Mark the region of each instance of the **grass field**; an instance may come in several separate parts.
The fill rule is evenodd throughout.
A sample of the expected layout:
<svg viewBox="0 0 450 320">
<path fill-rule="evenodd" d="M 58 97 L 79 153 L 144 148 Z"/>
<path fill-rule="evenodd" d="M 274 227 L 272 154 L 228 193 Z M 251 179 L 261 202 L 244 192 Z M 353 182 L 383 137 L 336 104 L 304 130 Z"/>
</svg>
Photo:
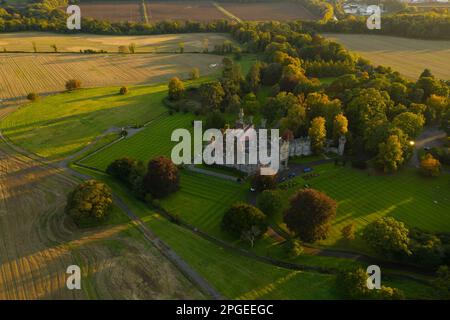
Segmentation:
<svg viewBox="0 0 450 320">
<path fill-rule="evenodd" d="M 166 95 L 167 85 L 155 85 L 151 86 L 132 87 L 128 95 L 122 96 L 118 94 L 118 88 L 107 88 L 85 89 L 70 93 L 66 93 L 49 97 L 35 103 L 29 104 L 21 108 L 0 123 L 1 128 L 6 136 L 20 146 L 41 156 L 57 159 L 71 154 L 84 147 L 102 133 L 112 128 L 119 128 L 127 125 L 142 124 L 166 112 L 160 100 Z"/>
<path fill-rule="evenodd" d="M 102 50 L 112 53 L 118 53 L 118 47 L 122 45 L 127 46 L 131 43 L 136 44 L 136 53 L 159 52 L 177 52 L 179 49 L 179 44 L 183 41 L 185 48 L 185 52 L 203 52 L 204 46 L 204 40 L 208 39 L 208 47 L 211 51 L 216 44 L 221 44 L 226 40 L 232 40 L 227 34 L 215 33 L 197 33 L 175 34 L 156 35 L 146 36 L 128 36 L 81 34 L 68 35 L 45 32 L 21 32 L 19 33 L 2 33 L 0 39 L 0 49 L 10 51 L 34 52 L 33 43 L 34 42 L 38 52 L 53 52 L 51 45 L 55 44 L 60 52 L 78 52 L 85 49 Z"/>
<path fill-rule="evenodd" d="M 301 188 L 307 182 L 311 187 L 323 191 L 338 202 L 338 214 L 333 222 L 329 238 L 320 244 L 342 247 L 349 247 L 360 250 L 365 249 L 360 237 L 349 244 L 342 239 L 340 230 L 349 223 L 354 223 L 358 233 L 369 223 L 381 217 L 389 215 L 406 223 L 408 227 L 417 227 L 427 231 L 440 232 L 450 232 L 450 195 L 449 191 L 450 183 L 450 176 L 445 174 L 435 179 L 427 179 L 418 174 L 415 169 L 405 169 L 394 175 L 370 175 L 366 172 L 350 168 L 336 167 L 331 164 L 317 166 L 314 171 L 320 175 L 306 181 L 300 177 L 295 178 Z M 291 188 L 285 194 L 286 200 L 295 192 L 296 188 Z"/>
<path fill-rule="evenodd" d="M 450 41 L 427 40 L 411 39 L 397 37 L 373 35 L 345 34 L 323 34 L 327 37 L 342 44 L 347 48 L 358 53 L 363 57 L 369 59 L 374 65 L 382 65 L 391 67 L 405 76 L 415 81 L 426 67 L 431 70 L 433 74 L 439 78 L 446 80 L 450 79 Z"/>
<path fill-rule="evenodd" d="M 172 131 L 178 128 L 188 128 L 192 127 L 191 123 L 194 118 L 192 114 L 175 114 L 171 116 L 166 115 L 157 119 L 140 132 L 129 138 L 127 138 L 100 152 L 80 162 L 83 164 L 103 170 L 105 170 L 110 163 L 115 160 L 122 157 L 127 156 L 146 162 L 152 158 L 161 155 L 170 156 L 171 150 L 176 143 L 171 141 L 171 137 Z"/>
</svg>

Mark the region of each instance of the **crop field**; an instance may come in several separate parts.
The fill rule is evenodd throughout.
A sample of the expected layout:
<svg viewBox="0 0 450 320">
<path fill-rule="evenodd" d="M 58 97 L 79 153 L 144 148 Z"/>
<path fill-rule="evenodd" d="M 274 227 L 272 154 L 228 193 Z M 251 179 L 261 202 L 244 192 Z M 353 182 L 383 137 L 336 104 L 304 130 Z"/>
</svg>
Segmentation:
<svg viewBox="0 0 450 320">
<path fill-rule="evenodd" d="M 450 180 L 447 174 L 435 179 L 428 179 L 421 176 L 413 169 L 405 169 L 394 175 L 369 175 L 365 172 L 350 168 L 336 167 L 330 164 L 318 166 L 314 169 L 320 176 L 305 180 L 299 177 L 295 178 L 302 187 L 306 182 L 312 187 L 324 192 L 338 202 L 338 213 L 333 223 L 329 238 L 321 244 L 340 246 L 347 244 L 342 240 L 340 230 L 349 223 L 354 223 L 358 234 L 367 224 L 381 217 L 389 215 L 403 222 L 410 227 L 419 227 L 423 230 L 435 232 L 450 232 L 450 195 L 448 191 Z M 292 188 L 285 194 L 287 199 L 297 188 Z M 357 238 L 352 244 L 356 246 L 363 245 Z"/>
<path fill-rule="evenodd" d="M 157 53 L 167 52 L 171 53 L 179 51 L 179 44 L 184 43 L 184 52 L 203 52 L 205 45 L 205 40 L 207 40 L 209 50 L 212 50 L 216 44 L 221 44 L 226 40 L 232 40 L 228 35 L 219 33 L 199 33 L 177 34 L 171 34 L 144 36 L 127 36 L 105 35 L 80 34 L 74 35 L 68 35 L 45 32 L 23 32 L 19 33 L 3 33 L 0 38 L 0 50 L 27 52 L 34 53 L 33 43 L 36 46 L 37 52 L 54 52 L 52 45 L 56 45 L 58 52 L 70 52 L 77 53 L 81 50 L 91 49 L 92 50 L 103 50 L 109 53 L 118 53 L 118 46 L 127 46 L 133 43 L 136 45 L 136 53 L 159 52 Z"/>
<path fill-rule="evenodd" d="M 251 3 L 236 3 L 224 2 L 219 5 L 241 20 L 256 21 L 261 21 L 276 20 L 281 21 L 300 20 L 312 20 L 317 18 L 303 6 L 299 3 L 285 2 L 273 2 Z"/>
<path fill-rule="evenodd" d="M 80 230 L 67 220 L 64 211 L 67 193 L 74 188 L 75 182 L 67 177 L 56 173 L 56 170 L 45 166 L 17 153 L 1 142 L 0 147 L 0 240 L 2 247 L 0 254 L 0 300 L 17 299 L 58 299 L 196 299 L 204 297 L 182 274 L 153 247 L 145 243 L 141 234 L 129 223 L 125 214 L 116 209 L 113 214 L 118 216 L 113 219 L 114 224 Z M 66 282 L 66 268 L 74 263 L 82 268 L 82 290 L 67 291 Z"/>
<path fill-rule="evenodd" d="M 127 156 L 146 162 L 152 158 L 161 155 L 170 156 L 171 150 L 176 143 L 171 141 L 171 135 L 174 130 L 178 128 L 188 128 L 192 127 L 191 123 L 194 118 L 192 114 L 175 114 L 174 116 L 166 115 L 157 119 L 140 132 L 129 138 L 127 138 L 98 153 L 80 162 L 88 166 L 97 168 L 102 170 L 106 170 L 107 166 L 116 159 Z"/>
<path fill-rule="evenodd" d="M 46 158 L 57 159 L 72 154 L 87 145 L 102 133 L 128 125 L 142 124 L 153 119 L 167 111 L 160 101 L 166 95 L 167 85 L 154 85 L 150 86 L 131 87 L 128 95 L 123 96 L 118 94 L 118 88 L 106 88 L 84 89 L 74 92 L 47 97 L 40 101 L 23 106 L 0 123 L 4 135 L 18 145 L 27 150 Z"/>
<path fill-rule="evenodd" d="M 142 1 L 137 0 L 135 1 L 105 1 L 97 2 L 93 1 L 85 2 L 81 2 L 79 6 L 80 6 L 81 12 L 84 17 L 94 18 L 100 20 L 107 20 L 113 22 L 125 21 L 132 22 L 145 22 L 143 12 Z"/>
<path fill-rule="evenodd" d="M 44 93 L 58 92 L 65 90 L 65 82 L 70 79 L 79 79 L 84 87 L 115 86 L 144 84 L 167 81 L 175 75 L 185 79 L 192 67 L 198 67 L 202 75 L 216 72 L 217 68 L 210 68 L 211 64 L 220 64 L 222 58 L 216 55 L 172 54 L 98 55 L 63 54 L 0 54 L 0 99 L 8 99 L 26 96 L 29 92 Z"/>
<path fill-rule="evenodd" d="M 373 35 L 341 34 L 323 34 L 327 37 L 342 44 L 347 48 L 356 52 L 376 65 L 382 65 L 391 67 L 405 76 L 413 80 L 417 79 L 422 71 L 426 68 L 430 69 L 436 77 L 446 80 L 450 79 L 450 41 L 409 39 L 397 37 Z"/>
<path fill-rule="evenodd" d="M 166 20 L 183 20 L 206 21 L 225 20 L 229 20 L 229 18 L 221 12 L 209 1 L 154 1 L 146 1 L 147 15 L 150 23 L 151 22 Z"/>
</svg>

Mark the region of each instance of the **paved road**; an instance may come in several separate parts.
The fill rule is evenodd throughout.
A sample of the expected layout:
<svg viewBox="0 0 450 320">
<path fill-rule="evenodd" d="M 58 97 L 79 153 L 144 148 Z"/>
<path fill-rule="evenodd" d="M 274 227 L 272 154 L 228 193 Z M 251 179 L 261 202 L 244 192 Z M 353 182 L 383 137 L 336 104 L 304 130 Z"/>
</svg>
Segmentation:
<svg viewBox="0 0 450 320">
<path fill-rule="evenodd" d="M 436 127 L 432 127 L 424 130 L 415 141 L 415 146 L 414 153 L 410 161 L 409 165 L 415 167 L 419 167 L 420 161 L 418 156 L 421 149 L 422 151 L 424 147 L 438 147 L 443 144 L 443 140 L 446 136 L 445 132 Z"/>
</svg>

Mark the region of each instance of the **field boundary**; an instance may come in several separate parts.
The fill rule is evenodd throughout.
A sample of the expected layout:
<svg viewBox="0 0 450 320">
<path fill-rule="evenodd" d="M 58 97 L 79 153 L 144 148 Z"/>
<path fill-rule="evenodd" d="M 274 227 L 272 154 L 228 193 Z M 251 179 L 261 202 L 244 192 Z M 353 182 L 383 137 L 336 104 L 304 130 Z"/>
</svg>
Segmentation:
<svg viewBox="0 0 450 320">
<path fill-rule="evenodd" d="M 219 4 L 216 2 L 212 2 L 212 3 L 218 10 L 231 19 L 234 20 L 239 23 L 243 23 L 243 20 L 233 14 L 229 11 L 224 8 Z"/>
</svg>

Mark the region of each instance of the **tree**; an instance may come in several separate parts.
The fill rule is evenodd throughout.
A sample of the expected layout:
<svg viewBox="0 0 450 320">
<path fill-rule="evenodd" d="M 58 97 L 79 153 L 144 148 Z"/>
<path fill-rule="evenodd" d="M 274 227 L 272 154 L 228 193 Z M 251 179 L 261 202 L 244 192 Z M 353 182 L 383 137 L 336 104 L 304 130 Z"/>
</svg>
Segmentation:
<svg viewBox="0 0 450 320">
<path fill-rule="evenodd" d="M 441 121 L 441 120 L 443 116 L 449 109 L 449 102 L 447 98 L 443 96 L 432 94 L 426 101 L 427 108 L 425 112 L 425 116 L 428 124 L 433 124 L 433 123 Z"/>
<path fill-rule="evenodd" d="M 180 53 L 184 53 L 184 50 L 185 46 L 184 42 L 180 42 L 179 45 L 179 51 Z"/>
<path fill-rule="evenodd" d="M 267 67 L 262 69 L 262 76 L 261 80 L 263 85 L 270 86 L 271 86 L 279 82 L 282 74 L 282 68 L 281 64 L 277 63 L 272 63 L 267 66 Z"/>
<path fill-rule="evenodd" d="M 337 205 L 336 202 L 325 194 L 315 189 L 300 189 L 290 200 L 290 205 L 284 214 L 284 221 L 289 229 L 303 241 L 308 242 L 313 242 L 317 240 L 325 239 L 328 233 L 331 220 L 335 217 Z"/>
<path fill-rule="evenodd" d="M 277 186 L 277 175 L 261 175 L 260 172 L 256 172 L 258 173 L 254 174 L 251 180 L 252 187 L 258 192 L 261 192 L 265 190 L 271 190 L 276 188 Z"/>
<path fill-rule="evenodd" d="M 404 300 L 405 298 L 404 293 L 399 289 L 386 286 L 381 286 L 381 288 L 380 289 L 375 291 L 375 298 L 381 300 Z"/>
<path fill-rule="evenodd" d="M 279 192 L 275 190 L 265 190 L 258 196 L 257 201 L 257 205 L 258 207 L 266 216 L 271 217 L 276 215 L 280 212 L 281 212 L 283 204 L 282 198 Z"/>
<path fill-rule="evenodd" d="M 336 115 L 333 122 L 333 135 L 334 139 L 337 139 L 341 136 L 343 136 L 347 134 L 348 130 L 348 121 L 346 117 L 341 113 L 337 115 Z"/>
<path fill-rule="evenodd" d="M 422 173 L 426 176 L 432 177 L 436 177 L 440 175 L 440 173 L 441 165 L 439 160 L 434 158 L 432 154 L 428 153 L 427 152 L 422 158 L 420 162 L 420 169 Z"/>
<path fill-rule="evenodd" d="M 195 80 L 199 78 L 200 78 L 200 72 L 199 68 L 196 68 L 196 67 L 192 69 L 190 73 L 190 78 L 191 80 Z"/>
<path fill-rule="evenodd" d="M 112 208 L 112 196 L 110 188 L 103 183 L 95 180 L 88 180 L 77 186 L 68 196 L 67 204 L 64 211 L 69 215 L 78 226 L 90 225 L 91 224 L 96 224 L 104 220 Z"/>
<path fill-rule="evenodd" d="M 27 96 L 27 99 L 33 102 L 39 99 L 39 95 L 37 93 L 31 92 L 33 93 L 29 93 Z"/>
<path fill-rule="evenodd" d="M 355 238 L 355 226 L 353 223 L 349 223 L 351 224 L 348 224 L 341 229 L 341 232 L 344 239 L 349 240 L 354 240 Z"/>
<path fill-rule="evenodd" d="M 166 196 L 178 190 L 179 186 L 179 170 L 173 163 L 170 159 L 162 156 L 156 158 L 149 161 L 147 169 L 147 173 L 143 180 L 143 192 L 151 194 L 155 198 L 161 198 Z"/>
<path fill-rule="evenodd" d="M 241 237 L 242 240 L 250 242 L 252 248 L 254 247 L 254 243 L 261 235 L 261 231 L 259 228 L 259 227 L 254 225 L 249 230 L 245 230 L 243 232 L 242 230 Z"/>
<path fill-rule="evenodd" d="M 390 257 L 402 257 L 411 255 L 411 251 L 409 247 L 410 243 L 409 230 L 404 224 L 405 223 L 396 220 L 392 217 L 383 217 L 373 222 L 366 227 L 363 233 L 363 237 L 369 246 L 374 249 L 378 253 Z"/>
<path fill-rule="evenodd" d="M 201 85 L 199 91 L 200 91 L 200 95 L 203 106 L 207 108 L 208 109 L 218 109 L 222 102 L 225 95 L 225 93 L 220 82 L 211 82 L 213 83 L 203 84 Z"/>
<path fill-rule="evenodd" d="M 185 90 L 183 82 L 177 77 L 174 77 L 170 79 L 168 87 L 169 89 L 168 95 L 170 100 L 180 100 L 184 95 Z"/>
<path fill-rule="evenodd" d="M 404 161 L 402 146 L 397 135 L 392 135 L 388 137 L 387 142 L 380 143 L 379 148 L 379 152 L 377 158 L 377 164 L 381 166 L 385 172 L 393 172 L 397 171 L 399 167 Z"/>
<path fill-rule="evenodd" d="M 56 54 L 58 51 L 56 44 L 53 44 L 50 46 L 54 51 Z"/>
<path fill-rule="evenodd" d="M 225 127 L 225 118 L 223 114 L 219 111 L 218 110 L 214 110 L 213 112 L 208 113 L 208 114 L 205 121 L 205 128 L 208 129 L 214 128 L 215 129 L 221 129 Z"/>
<path fill-rule="evenodd" d="M 244 203 L 236 203 L 227 211 L 223 217 L 221 225 L 223 229 L 236 235 L 242 238 L 242 234 L 254 230 L 252 231 L 258 230 L 258 236 L 262 235 L 267 231 L 266 216 L 257 208 L 248 204 Z M 255 233 L 253 231 L 253 236 Z"/>
<path fill-rule="evenodd" d="M 325 118 L 321 117 L 317 117 L 312 120 L 311 125 L 311 126 L 308 132 L 312 142 L 312 148 L 315 154 L 319 154 L 322 152 L 325 145 L 326 133 L 325 122 Z"/>
<path fill-rule="evenodd" d="M 255 94 L 253 93 L 248 93 L 244 98 L 242 103 L 242 107 L 244 110 L 245 114 L 250 115 L 255 115 L 259 112 L 260 106 L 259 102 Z"/>
<path fill-rule="evenodd" d="M 73 91 L 71 90 L 79 89 L 81 86 L 81 81 L 80 81 L 76 79 L 71 79 L 66 82 L 65 86 L 68 91 Z"/>
<path fill-rule="evenodd" d="M 428 77 L 434 77 L 431 72 L 427 67 L 420 75 L 419 78 Z"/>
<path fill-rule="evenodd" d="M 136 52 L 136 44 L 134 43 L 130 43 L 128 47 L 129 52 L 133 54 Z"/>
<path fill-rule="evenodd" d="M 106 173 L 123 182 L 129 185 L 133 182 L 133 178 L 138 175 L 143 176 L 145 172 L 145 168 L 144 164 L 140 161 L 127 157 L 123 157 L 112 162 L 106 169 Z"/>
<path fill-rule="evenodd" d="M 423 128 L 424 124 L 425 124 L 425 120 L 423 116 L 419 114 L 420 115 L 410 112 L 403 112 L 395 117 L 393 120 L 393 125 L 401 129 L 405 133 L 412 139 L 418 136 Z"/>
<path fill-rule="evenodd" d="M 365 270 L 361 268 L 357 268 L 356 270 L 347 272 L 340 273 L 336 278 L 336 283 L 338 289 L 345 298 L 352 299 L 366 299 L 370 297 L 371 291 L 367 286 L 367 280 L 368 276 Z"/>
<path fill-rule="evenodd" d="M 122 95 L 126 95 L 129 91 L 128 87 L 124 86 L 122 86 L 119 91 L 119 94 Z"/>
<path fill-rule="evenodd" d="M 246 77 L 246 80 L 249 87 L 252 92 L 256 93 L 259 88 L 261 84 L 261 63 L 259 62 L 255 62 L 251 67 Z"/>
</svg>

